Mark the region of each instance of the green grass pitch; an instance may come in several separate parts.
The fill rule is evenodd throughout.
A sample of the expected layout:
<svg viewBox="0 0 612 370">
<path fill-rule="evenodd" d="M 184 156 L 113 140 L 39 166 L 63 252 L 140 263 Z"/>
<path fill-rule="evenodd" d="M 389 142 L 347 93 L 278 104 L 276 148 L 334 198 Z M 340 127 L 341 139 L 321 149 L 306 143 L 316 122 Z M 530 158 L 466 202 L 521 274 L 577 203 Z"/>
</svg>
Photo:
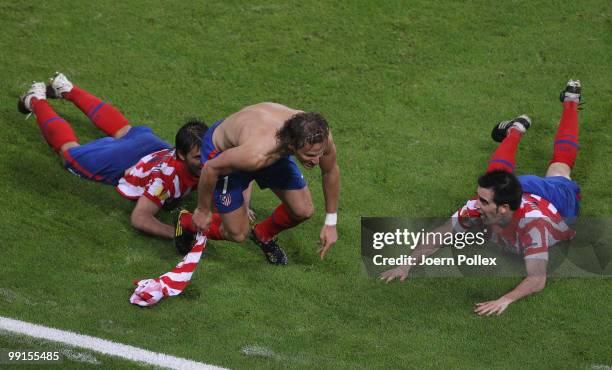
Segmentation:
<svg viewBox="0 0 612 370">
<path fill-rule="evenodd" d="M 215 1 L 205 2 L 151 1 L 6 1 L 1 2 L 0 112 L 0 315 L 86 334 L 229 368 L 578 368 L 612 367 L 612 279 L 551 279 L 542 293 L 512 304 L 500 318 L 480 318 L 471 313 L 474 302 L 496 298 L 516 285 L 519 279 L 487 278 L 451 279 L 418 279 L 402 284 L 382 284 L 364 275 L 359 252 L 361 216 L 448 216 L 474 192 L 476 175 L 483 171 L 494 144 L 488 136 L 493 123 L 527 112 L 535 122 L 519 148 L 517 173 L 544 173 L 561 111 L 557 94 L 569 78 L 582 79 L 586 104 L 580 115 L 580 151 L 574 176 L 583 188 L 583 215 L 609 217 L 612 213 L 610 178 L 612 166 L 612 5 L 606 0 L 572 1 Z M 62 170 L 58 159 L 43 141 L 33 118 L 26 120 L 16 109 L 17 98 L 33 80 L 44 79 L 60 70 L 77 83 L 118 107 L 134 124 L 146 124 L 168 141 L 186 118 L 198 115 L 210 123 L 256 101 L 274 101 L 301 109 L 319 111 L 329 120 L 339 151 L 342 185 L 339 219 L 340 240 L 324 261 L 317 260 L 316 243 L 324 212 L 318 171 L 306 172 L 317 210 L 315 218 L 279 237 L 291 261 L 285 268 L 269 266 L 255 245 L 210 242 L 192 283 L 182 296 L 164 301 L 150 310 L 128 304 L 132 279 L 153 277 L 171 269 L 180 259 L 170 243 L 133 232 L 128 217 L 132 204 L 118 196 L 111 187 L 81 180 Z M 76 108 L 65 102 L 53 102 L 53 107 L 72 124 L 83 143 L 101 135 Z M 253 204 L 260 220 L 278 203 L 270 192 L 255 191 Z M 1 348 L 21 348 L 32 344 L 0 333 Z M 97 355 L 103 367 L 140 366 Z M 196 198 L 185 201 L 192 208 Z"/>
</svg>

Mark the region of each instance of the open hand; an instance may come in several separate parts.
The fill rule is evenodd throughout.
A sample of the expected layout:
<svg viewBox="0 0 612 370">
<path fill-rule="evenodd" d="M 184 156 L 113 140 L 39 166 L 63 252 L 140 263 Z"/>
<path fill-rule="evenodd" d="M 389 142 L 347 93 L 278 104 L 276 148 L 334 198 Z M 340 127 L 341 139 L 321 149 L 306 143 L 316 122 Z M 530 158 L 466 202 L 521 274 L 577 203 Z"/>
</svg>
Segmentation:
<svg viewBox="0 0 612 370">
<path fill-rule="evenodd" d="M 408 275 L 409 269 L 407 266 L 399 266 L 395 268 L 390 270 L 385 271 L 379 274 L 379 278 L 387 283 L 394 280 L 394 279 L 399 278 L 400 282 L 404 282 L 406 279 Z"/>
<path fill-rule="evenodd" d="M 498 316 L 504 312 L 508 306 L 513 301 L 508 298 L 502 297 L 496 300 L 479 303 L 476 303 L 476 307 L 474 309 L 475 313 L 481 316 L 488 316 L 494 314 L 498 315 Z"/>
</svg>

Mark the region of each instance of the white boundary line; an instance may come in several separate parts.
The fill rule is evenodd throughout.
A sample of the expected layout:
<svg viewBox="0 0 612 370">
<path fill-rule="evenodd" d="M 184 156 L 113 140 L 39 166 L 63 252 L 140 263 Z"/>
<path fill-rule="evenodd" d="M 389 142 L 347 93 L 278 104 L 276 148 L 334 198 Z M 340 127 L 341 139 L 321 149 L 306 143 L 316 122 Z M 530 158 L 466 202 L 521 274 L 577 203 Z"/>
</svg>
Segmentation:
<svg viewBox="0 0 612 370">
<path fill-rule="evenodd" d="M 190 369 L 215 370 L 223 368 L 165 354 L 150 351 L 143 349 L 98 338 L 67 331 L 60 330 L 0 316 L 0 330 L 5 330 L 11 332 L 33 337 L 62 343 L 77 347 L 85 348 L 93 351 L 134 361 L 166 368 L 175 369 Z"/>
</svg>

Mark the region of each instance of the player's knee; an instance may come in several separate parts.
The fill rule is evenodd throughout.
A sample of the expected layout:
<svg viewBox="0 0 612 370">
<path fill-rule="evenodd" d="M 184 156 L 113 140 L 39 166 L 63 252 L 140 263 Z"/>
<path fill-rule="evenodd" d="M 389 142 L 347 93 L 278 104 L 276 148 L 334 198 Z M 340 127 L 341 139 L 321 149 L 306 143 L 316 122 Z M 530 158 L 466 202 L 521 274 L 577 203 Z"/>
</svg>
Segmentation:
<svg viewBox="0 0 612 370">
<path fill-rule="evenodd" d="M 569 179 L 571 179 L 570 177 L 572 169 L 568 164 L 560 162 L 552 162 L 549 166 L 547 170 L 546 177 L 559 176 L 565 177 Z"/>
<path fill-rule="evenodd" d="M 292 216 L 294 216 L 296 220 L 301 221 L 305 221 L 309 219 L 313 216 L 315 211 L 312 203 L 309 203 L 295 210 L 294 211 Z"/>
<path fill-rule="evenodd" d="M 226 229 L 226 234 L 225 236 L 230 240 L 239 243 L 244 242 L 248 237 L 249 233 L 249 229 L 248 224 L 244 227 L 230 229 Z"/>
<path fill-rule="evenodd" d="M 130 216 L 130 222 L 132 227 L 137 230 L 142 230 L 142 219 L 138 213 L 136 212 L 132 212 L 132 213 Z"/>
<path fill-rule="evenodd" d="M 246 231 L 242 232 L 237 232 L 231 233 L 228 236 L 231 240 L 238 243 L 242 243 L 243 242 L 247 239 L 248 235 L 248 228 Z"/>
<path fill-rule="evenodd" d="M 119 139 L 126 135 L 130 131 L 131 127 L 128 123 L 127 125 L 127 119 L 126 121 L 126 125 L 117 130 L 112 136 L 115 139 Z"/>
<path fill-rule="evenodd" d="M 242 233 L 236 236 L 236 242 L 240 243 L 244 242 L 247 238 L 248 236 L 248 232 L 244 232 L 246 233 Z"/>
</svg>

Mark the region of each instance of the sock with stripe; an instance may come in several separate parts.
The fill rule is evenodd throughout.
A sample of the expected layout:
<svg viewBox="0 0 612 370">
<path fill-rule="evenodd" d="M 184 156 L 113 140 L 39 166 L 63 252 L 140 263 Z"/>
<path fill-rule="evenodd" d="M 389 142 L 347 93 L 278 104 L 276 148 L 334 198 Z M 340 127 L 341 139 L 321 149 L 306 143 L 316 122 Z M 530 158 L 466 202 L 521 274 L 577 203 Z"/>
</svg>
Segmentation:
<svg viewBox="0 0 612 370">
<path fill-rule="evenodd" d="M 115 108 L 111 105 L 103 101 L 97 97 L 84 90 L 74 86 L 70 91 L 63 94 L 64 98 L 74 103 L 83 113 L 87 115 L 92 122 L 100 129 L 108 135 L 113 137 L 116 132 L 129 124 L 129 121 Z"/>
<path fill-rule="evenodd" d="M 563 112 L 555 138 L 553 150 L 553 157 L 550 163 L 559 162 L 565 163 L 571 168 L 573 168 L 579 147 L 578 142 L 578 114 L 577 110 L 578 104 L 574 101 L 565 101 L 563 104 Z"/>
<path fill-rule="evenodd" d="M 507 135 L 495 151 L 489 161 L 487 172 L 490 172 L 494 170 L 503 170 L 509 172 L 513 172 L 515 167 L 515 158 L 519 143 L 523 134 L 519 129 L 514 128 L 510 128 Z"/>
<path fill-rule="evenodd" d="M 79 142 L 74 132 L 69 123 L 57 114 L 48 103 L 47 100 L 32 98 L 31 104 L 32 108 L 32 111 L 36 117 L 37 122 L 43 136 L 46 141 L 56 152 L 60 150 L 61 146 L 70 141 Z"/>
<path fill-rule="evenodd" d="M 217 213 L 213 213 L 212 216 L 211 222 L 208 229 L 204 232 L 204 234 L 208 239 L 213 240 L 225 240 L 225 239 L 222 234 L 221 229 L 222 221 L 221 216 Z"/>
<path fill-rule="evenodd" d="M 265 243 L 271 240 L 282 231 L 298 225 L 300 222 L 293 219 L 288 212 L 284 204 L 280 204 L 274 211 L 271 216 L 255 226 L 254 231 L 259 240 Z"/>
</svg>

